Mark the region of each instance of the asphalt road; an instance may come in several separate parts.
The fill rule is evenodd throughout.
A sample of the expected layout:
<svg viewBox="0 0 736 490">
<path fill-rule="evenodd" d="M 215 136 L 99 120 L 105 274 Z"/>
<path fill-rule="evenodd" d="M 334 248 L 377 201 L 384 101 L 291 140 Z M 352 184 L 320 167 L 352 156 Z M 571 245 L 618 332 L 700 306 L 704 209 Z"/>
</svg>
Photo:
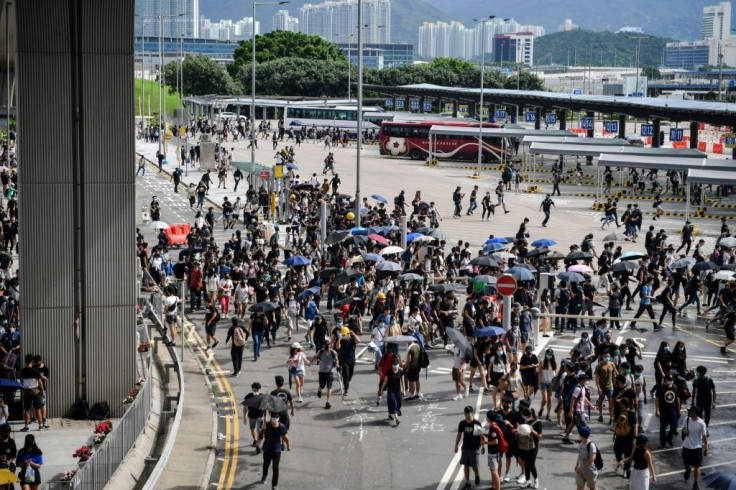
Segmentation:
<svg viewBox="0 0 736 490">
<path fill-rule="evenodd" d="M 463 476 L 452 450 L 457 424 L 461 419 L 463 407 L 470 403 L 482 415 L 489 407 L 489 397 L 475 393 L 468 400 L 452 401 L 454 390 L 450 377 L 451 359 L 440 348 L 430 351 L 431 365 L 425 378 L 422 372 L 424 402 L 405 402 L 401 426 L 395 428 L 387 423 L 385 402 L 379 406 L 375 405 L 377 377 L 372 370 L 371 356 L 366 353 L 359 359 L 349 397 L 334 396 L 332 410 L 323 409 L 324 400 L 316 397 L 316 369 L 308 369 L 303 403 L 297 407 L 290 434 L 294 450 L 282 455 L 280 488 L 459 488 Z M 648 330 L 627 331 L 628 325 L 619 333 L 622 338 L 633 336 L 643 346 L 645 371 L 651 379 L 653 355 L 662 337 L 669 340 L 682 339 L 687 343 L 691 366 L 707 365 L 719 391 L 719 406 L 714 412 L 711 428 L 713 454 L 705 459 L 706 473 L 736 462 L 736 428 L 732 422 L 736 414 L 736 386 L 729 374 L 734 368 L 733 354 L 721 356 L 716 345 L 723 337 L 722 330 L 704 330 L 702 321 L 683 319 L 681 329 L 673 334 L 671 327 L 658 334 Z M 212 477 L 213 486 L 230 481 L 235 488 L 259 487 L 261 459 L 250 446 L 250 436 L 240 417 L 233 419 L 232 402 L 238 402 L 249 392 L 252 381 L 260 381 L 267 392 L 274 388 L 273 375 L 280 374 L 288 379 L 285 362 L 289 354 L 283 326 L 277 344 L 271 349 L 264 347 L 259 362 L 252 362 L 252 342 L 247 343 L 243 374 L 237 378 L 226 378 L 233 393 L 221 390 L 220 431 L 226 437 L 232 422 L 240 423 L 238 444 L 228 444 L 237 456 L 236 465 L 220 457 Z M 545 422 L 538 464 L 542 488 L 552 490 L 573 488 L 572 470 L 575 460 L 575 447 L 559 444 L 559 430 L 550 422 Z M 162 220 L 168 222 L 190 222 L 194 216 L 184 194 L 173 194 L 173 186 L 149 167 L 145 176 L 138 178 L 138 206 L 148 205 L 151 195 L 157 195 L 162 205 Z M 656 487 L 691 488 L 683 483 L 679 449 L 656 450 L 658 424 L 651 403 L 647 408 L 646 427 L 652 437 L 656 468 L 661 478 Z M 592 421 L 594 440 L 602 445 L 606 465 L 599 480 L 601 489 L 628 488 L 627 482 L 613 474 L 612 432 L 605 425 Z M 579 199 L 571 198 L 565 219 L 577 231 L 594 221 Z M 231 370 L 229 347 L 221 343 L 215 350 L 211 377 L 228 376 Z M 553 338 L 550 346 L 561 355 L 573 346 L 572 335 Z M 188 317 L 202 337 L 201 314 L 195 313 Z M 504 237 L 515 232 L 516 224 L 495 232 Z M 490 487 L 489 471 L 484 467 L 481 473 L 485 489 Z M 231 234 L 220 229 L 214 234 L 219 244 Z M 142 229 L 151 244 L 156 242 L 153 230 Z M 218 446 L 221 455 L 228 455 L 225 437 Z M 538 197 L 528 196 L 530 209 L 537 206 Z M 455 220 L 452 227 L 459 230 L 469 225 Z M 219 332 L 223 341 L 226 330 L 224 319 Z M 221 479 L 223 466 L 232 479 Z M 428 169 L 430 182 L 438 169 Z M 440 169 L 455 177 L 458 171 Z M 518 488 L 513 482 L 503 488 Z M 512 465 L 511 476 L 519 474 Z M 712 223 L 706 223 L 705 228 L 712 230 Z M 519 195 L 517 205 L 523 202 Z"/>
</svg>

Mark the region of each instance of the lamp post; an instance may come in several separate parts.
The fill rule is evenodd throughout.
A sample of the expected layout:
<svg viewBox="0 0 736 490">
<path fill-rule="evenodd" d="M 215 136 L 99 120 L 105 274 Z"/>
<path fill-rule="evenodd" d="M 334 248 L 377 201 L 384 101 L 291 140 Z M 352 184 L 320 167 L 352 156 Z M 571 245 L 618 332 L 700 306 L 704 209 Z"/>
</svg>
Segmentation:
<svg viewBox="0 0 736 490">
<path fill-rule="evenodd" d="M 485 28 L 486 22 L 494 19 L 496 15 L 492 15 L 485 19 L 473 19 L 477 22 L 480 22 L 481 26 L 481 36 L 480 49 L 481 59 L 480 82 L 480 95 L 479 102 L 480 108 L 478 144 L 477 177 L 481 178 L 482 162 L 482 146 L 483 124 L 484 90 L 485 51 L 486 42 L 485 35 Z"/>
<path fill-rule="evenodd" d="M 255 31 L 256 27 L 256 6 L 279 5 L 287 4 L 291 1 L 280 1 L 276 2 L 253 2 L 252 19 L 252 47 L 251 80 L 251 101 L 250 114 L 251 118 L 250 139 L 252 168 L 255 169 L 255 108 L 256 86 L 256 35 Z"/>
<path fill-rule="evenodd" d="M 352 39 L 355 35 L 352 33 L 347 35 L 341 36 L 339 34 L 335 34 L 337 38 L 343 37 L 348 39 L 348 52 L 347 56 L 348 60 L 348 101 L 350 101 L 351 95 L 351 54 Z"/>
<path fill-rule="evenodd" d="M 166 138 L 165 113 L 165 77 L 163 49 L 163 20 L 182 17 L 185 14 L 181 13 L 176 15 L 158 15 L 159 27 L 159 113 L 160 117 L 159 124 L 158 153 L 162 153 L 162 143 Z"/>
<path fill-rule="evenodd" d="M 636 59 L 636 93 L 639 94 L 640 80 L 640 60 L 641 44 L 641 40 L 649 38 L 649 36 L 627 36 L 631 39 L 637 40 Z"/>
<path fill-rule="evenodd" d="M 355 221 L 356 227 L 360 227 L 360 208 L 361 204 L 360 195 L 360 163 L 362 140 L 362 121 L 363 99 L 363 48 L 362 44 L 363 36 L 362 5 L 362 0 L 357 0 L 358 14 L 358 26 L 359 26 L 357 39 L 358 59 L 357 106 L 357 115 L 356 128 L 357 132 L 356 139 L 356 181 L 355 204 Z"/>
</svg>

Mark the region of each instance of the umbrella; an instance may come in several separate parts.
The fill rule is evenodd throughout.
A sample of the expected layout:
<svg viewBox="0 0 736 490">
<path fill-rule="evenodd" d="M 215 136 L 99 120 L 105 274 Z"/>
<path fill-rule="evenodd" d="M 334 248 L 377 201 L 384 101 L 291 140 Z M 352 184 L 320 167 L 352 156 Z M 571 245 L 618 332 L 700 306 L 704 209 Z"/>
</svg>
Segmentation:
<svg viewBox="0 0 736 490">
<path fill-rule="evenodd" d="M 398 264 L 391 261 L 385 261 L 376 265 L 376 270 L 384 272 L 400 272 L 403 268 Z"/>
<path fill-rule="evenodd" d="M 348 263 L 351 264 L 361 263 L 365 261 L 362 256 L 355 256 L 349 259 L 348 258 Z"/>
<path fill-rule="evenodd" d="M 446 233 L 438 229 L 434 229 L 427 233 L 427 236 L 429 236 L 438 240 L 447 240 L 449 237 Z"/>
<path fill-rule="evenodd" d="M 531 264 L 527 263 L 521 263 L 516 266 L 516 267 L 520 267 L 528 270 L 531 272 L 537 272 L 536 268 L 534 268 Z"/>
<path fill-rule="evenodd" d="M 589 266 L 582 264 L 577 264 L 570 266 L 567 270 L 571 272 L 586 273 L 591 273 L 594 271 Z"/>
<path fill-rule="evenodd" d="M 611 267 L 611 272 L 617 272 L 626 271 L 630 273 L 637 271 L 641 266 L 637 263 L 629 261 L 622 261 L 615 264 Z"/>
<path fill-rule="evenodd" d="M 167 223 L 160 221 L 151 221 L 147 226 L 148 228 L 159 229 L 169 229 L 170 227 Z"/>
<path fill-rule="evenodd" d="M 264 301 L 253 305 L 249 309 L 249 311 L 254 313 L 258 312 L 265 313 L 273 311 L 279 308 L 279 304 L 268 301 Z"/>
<path fill-rule="evenodd" d="M 732 263 L 730 264 L 725 264 L 719 267 L 720 269 L 727 270 L 736 270 L 736 263 Z"/>
<path fill-rule="evenodd" d="M 579 252 L 574 252 L 569 254 L 566 258 L 570 260 L 588 260 L 593 258 L 593 254 L 591 252 L 587 252 L 577 251 Z"/>
<path fill-rule="evenodd" d="M 691 269 L 693 273 L 698 273 L 703 271 L 712 270 L 717 270 L 718 266 L 713 261 L 705 261 L 697 262 Z"/>
<path fill-rule="evenodd" d="M 485 244 L 483 251 L 484 253 L 495 252 L 497 251 L 506 249 L 506 245 L 505 244 L 497 243 L 490 243 L 486 245 Z"/>
<path fill-rule="evenodd" d="M 327 279 L 332 274 L 338 273 L 340 269 L 336 267 L 328 267 L 319 271 L 319 274 L 322 279 Z"/>
<path fill-rule="evenodd" d="M 351 279 L 355 278 L 356 279 L 360 278 L 363 274 L 359 271 L 352 269 L 347 270 L 343 271 L 338 274 L 333 281 L 333 285 L 338 286 L 349 283 Z"/>
<path fill-rule="evenodd" d="M 579 273 L 575 272 L 566 271 L 557 275 L 557 279 L 563 280 L 570 283 L 575 283 L 584 282 L 585 278 Z"/>
<path fill-rule="evenodd" d="M 731 271 L 718 271 L 713 277 L 717 280 L 722 280 L 726 281 L 732 279 L 735 272 Z"/>
<path fill-rule="evenodd" d="M 365 228 L 361 227 L 355 227 L 350 230 L 350 231 L 352 235 L 367 235 L 369 231 Z"/>
<path fill-rule="evenodd" d="M 513 267 L 505 271 L 505 273 L 515 276 L 516 279 L 522 281 L 527 281 L 534 280 L 534 276 L 532 272 L 525 268 L 516 266 L 518 267 Z"/>
<path fill-rule="evenodd" d="M 530 250 L 532 251 L 527 252 L 527 257 L 534 257 L 547 254 L 551 252 L 548 248 L 544 247 L 539 247 L 541 248 L 537 248 Z"/>
<path fill-rule="evenodd" d="M 313 190 L 314 190 L 314 187 L 310 184 L 312 183 L 303 183 L 298 185 L 291 188 L 292 191 Z"/>
<path fill-rule="evenodd" d="M 405 251 L 403 248 L 396 246 L 389 246 L 380 251 L 380 255 L 384 256 L 387 255 L 399 254 L 404 252 Z"/>
<path fill-rule="evenodd" d="M 428 288 L 430 291 L 441 292 L 451 292 L 459 290 L 465 287 L 463 284 L 455 283 L 440 283 L 432 285 Z"/>
<path fill-rule="evenodd" d="M 414 273 L 406 273 L 398 276 L 398 280 L 401 281 L 408 282 L 417 281 L 421 281 L 425 279 L 422 275 Z"/>
<path fill-rule="evenodd" d="M 506 251 L 501 251 L 494 253 L 490 254 L 490 257 L 494 260 L 500 263 L 504 262 L 508 258 L 512 257 L 516 258 L 516 256 L 515 256 L 510 253 Z"/>
<path fill-rule="evenodd" d="M 398 335 L 394 336 L 385 337 L 383 342 L 390 343 L 406 343 L 418 340 L 413 336 L 403 335 Z"/>
<path fill-rule="evenodd" d="M 201 252 L 202 251 L 202 247 L 187 247 L 189 248 L 182 249 L 179 253 L 179 260 L 182 261 L 186 260 L 186 257 L 191 254 L 196 254 Z"/>
<path fill-rule="evenodd" d="M 321 287 L 318 286 L 314 286 L 303 290 L 300 296 L 317 295 L 321 294 Z"/>
<path fill-rule="evenodd" d="M 263 411 L 268 411 L 274 413 L 280 413 L 286 411 L 288 407 L 284 401 L 280 397 L 268 394 L 259 393 L 251 398 L 242 402 L 242 404 L 250 408 Z"/>
<path fill-rule="evenodd" d="M 480 328 L 475 330 L 475 338 L 494 336 L 500 336 L 505 334 L 507 332 L 503 328 L 491 326 Z"/>
<path fill-rule="evenodd" d="M 531 245 L 535 247 L 547 247 L 552 246 L 557 244 L 554 240 L 543 238 L 544 239 L 539 239 L 534 241 Z"/>
<path fill-rule="evenodd" d="M 706 475 L 701 478 L 701 482 L 708 488 L 719 490 L 736 490 L 736 474 L 727 472 L 718 472 Z"/>
<path fill-rule="evenodd" d="M 629 240 L 628 236 L 621 233 L 620 233 L 615 232 L 608 235 L 603 238 L 603 241 L 618 241 Z"/>
<path fill-rule="evenodd" d="M 431 206 L 427 203 L 425 202 L 421 202 L 417 205 L 417 209 L 419 213 L 426 209 L 428 210 L 430 207 Z"/>
<path fill-rule="evenodd" d="M 356 297 L 347 297 L 335 303 L 334 302 L 334 306 L 338 307 L 350 304 L 354 302 L 357 302 L 362 301 L 362 298 Z"/>
<path fill-rule="evenodd" d="M 670 264 L 671 268 L 676 269 L 688 268 L 693 265 L 697 262 L 695 258 L 691 257 L 684 257 L 674 261 Z"/>
<path fill-rule="evenodd" d="M 378 262 L 383 262 L 384 258 L 379 255 L 374 253 L 366 253 L 362 255 L 363 260 Z"/>
<path fill-rule="evenodd" d="M 558 252 L 553 252 L 546 256 L 547 261 L 548 260 L 555 260 L 564 259 L 566 256 Z"/>
<path fill-rule="evenodd" d="M 421 236 L 414 239 L 413 242 L 423 243 L 424 242 L 430 242 L 436 240 L 435 238 L 428 236 L 424 235 L 426 236 Z"/>
<path fill-rule="evenodd" d="M 353 236 L 349 236 L 343 241 L 347 245 L 359 245 L 364 244 L 368 242 L 368 238 L 364 236 L 360 235 L 351 235 Z"/>
<path fill-rule="evenodd" d="M 351 233 L 344 231 L 336 231 L 331 233 L 325 240 L 325 245 L 333 245 L 338 243 L 345 239 Z"/>
<path fill-rule="evenodd" d="M 1 378 L 0 379 L 0 387 L 3 388 L 8 388 L 23 389 L 25 388 L 23 384 L 13 379 Z"/>
<path fill-rule="evenodd" d="M 425 236 L 420 233 L 409 233 L 406 238 L 408 243 L 410 243 L 417 239 L 419 239 L 424 237 Z"/>
<path fill-rule="evenodd" d="M 388 204 L 388 200 L 383 197 L 379 195 L 372 195 L 371 198 L 379 202 L 384 204 Z"/>
<path fill-rule="evenodd" d="M 472 347 L 468 341 L 461 332 L 453 328 L 449 327 L 445 329 L 446 333 L 455 346 L 460 348 L 466 355 L 472 355 Z"/>
<path fill-rule="evenodd" d="M 383 245 L 389 245 L 389 240 L 382 236 L 377 234 L 370 234 L 366 236 L 368 237 L 367 238 L 372 240 Z"/>
<path fill-rule="evenodd" d="M 485 241 L 484 245 L 487 245 L 493 243 L 507 244 L 508 242 L 507 238 L 501 237 L 495 237 Z"/>
<path fill-rule="evenodd" d="M 475 265 L 491 267 L 499 267 L 499 263 L 495 260 L 488 256 L 481 256 L 473 259 L 470 262 L 471 265 Z"/>
<path fill-rule="evenodd" d="M 391 227 L 370 227 L 372 228 L 368 228 L 368 229 L 370 233 L 368 234 L 375 234 L 382 235 L 382 236 L 386 235 L 391 231 Z"/>
<path fill-rule="evenodd" d="M 618 261 L 629 260 L 635 260 L 644 258 L 648 256 L 646 253 L 644 253 L 637 251 L 630 251 L 623 254 L 617 259 Z"/>
<path fill-rule="evenodd" d="M 492 276 L 488 275 L 479 275 L 472 278 L 472 282 L 479 282 L 488 284 L 490 283 L 494 283 L 496 282 L 496 278 Z"/>
<path fill-rule="evenodd" d="M 427 234 L 431 231 L 431 229 L 425 226 L 421 226 L 412 230 L 412 233 Z"/>
<path fill-rule="evenodd" d="M 288 169 L 293 170 L 299 170 L 297 166 L 294 164 L 290 162 L 288 162 L 284 164 Z"/>
<path fill-rule="evenodd" d="M 723 237 L 718 243 L 718 244 L 727 248 L 731 248 L 736 247 L 736 238 L 732 237 Z"/>
<path fill-rule="evenodd" d="M 283 264 L 289 266 L 303 266 L 307 265 L 311 263 L 311 259 L 300 255 L 296 255 L 288 258 L 283 261 Z"/>
</svg>

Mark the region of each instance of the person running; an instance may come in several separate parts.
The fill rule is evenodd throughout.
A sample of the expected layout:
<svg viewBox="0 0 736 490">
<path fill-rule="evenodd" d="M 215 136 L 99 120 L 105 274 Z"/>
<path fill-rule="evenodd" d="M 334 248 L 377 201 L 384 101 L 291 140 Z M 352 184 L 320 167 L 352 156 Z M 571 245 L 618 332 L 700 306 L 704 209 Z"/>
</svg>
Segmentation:
<svg viewBox="0 0 736 490">
<path fill-rule="evenodd" d="M 673 291 L 674 281 L 672 277 L 668 277 L 666 286 L 659 295 L 659 301 L 662 305 L 662 311 L 659 318 L 659 323 L 655 325 L 654 330 L 658 331 L 663 329 L 662 321 L 669 312 L 671 315 L 673 331 L 677 329 L 676 324 L 677 314 L 677 310 L 675 306 L 675 295 Z"/>
<path fill-rule="evenodd" d="M 334 378 L 334 372 L 335 368 L 340 369 L 339 359 L 336 351 L 332 349 L 330 342 L 326 341 L 320 351 L 313 356 L 311 362 L 319 360 L 318 386 L 317 397 L 321 399 L 322 391 L 326 389 L 326 402 L 325 409 L 331 409 L 332 386 Z"/>
<path fill-rule="evenodd" d="M 551 194 L 546 194 L 546 198 L 541 202 L 539 210 L 544 213 L 545 217 L 542 223 L 542 227 L 546 227 L 548 222 L 550 218 L 550 212 L 552 207 L 556 208 L 554 202 L 551 198 Z"/>
<path fill-rule="evenodd" d="M 636 437 L 634 449 L 629 457 L 621 461 L 617 464 L 617 468 L 628 463 L 633 463 L 633 468 L 630 478 L 629 490 L 648 490 L 650 478 L 653 483 L 657 482 L 656 472 L 655 472 L 651 453 L 648 447 L 648 436 L 641 434 Z"/>
<path fill-rule="evenodd" d="M 590 441 L 591 429 L 587 426 L 581 426 L 578 431 L 581 440 L 578 446 L 578 457 L 574 469 L 575 473 L 576 487 L 577 490 L 584 490 L 585 485 L 592 490 L 597 490 L 596 482 L 598 473 L 595 463 L 596 454 L 598 450 L 595 443 Z"/>
<path fill-rule="evenodd" d="M 303 351 L 302 345 L 298 342 L 295 342 L 291 345 L 290 350 L 289 358 L 287 361 L 290 376 L 294 378 L 296 386 L 297 403 L 302 403 L 302 389 L 304 382 L 306 367 L 310 365 L 310 363 Z"/>
<path fill-rule="evenodd" d="M 269 467 L 272 466 L 272 489 L 277 489 L 279 477 L 279 467 L 280 459 L 284 444 L 286 445 L 286 450 L 291 451 L 290 441 L 288 437 L 288 429 L 285 425 L 280 423 L 278 417 L 272 415 L 269 423 L 262 428 L 260 437 L 263 441 L 263 468 L 261 480 L 261 484 L 266 484 L 268 476 Z"/>
<path fill-rule="evenodd" d="M 242 360 L 244 348 L 246 341 L 246 336 L 243 327 L 239 322 L 238 318 L 232 318 L 232 325 L 228 330 L 225 343 L 227 345 L 231 338 L 233 341 L 231 348 L 231 358 L 233 366 L 233 377 L 239 377 L 242 369 Z"/>
<path fill-rule="evenodd" d="M 398 359 L 394 358 L 391 366 L 391 370 L 387 372 L 382 384 L 378 392 L 379 399 L 385 390 L 387 394 L 387 404 L 389 419 L 395 420 L 395 426 L 400 425 L 402 398 L 405 394 L 404 371 L 400 368 Z"/>
<path fill-rule="evenodd" d="M 470 469 L 473 469 L 475 476 L 475 486 L 480 485 L 479 464 L 480 454 L 484 453 L 484 449 L 481 444 L 483 440 L 481 423 L 475 419 L 473 407 L 469 405 L 464 408 L 464 414 L 465 418 L 459 423 L 454 447 L 454 453 L 460 452 L 460 443 L 462 439 L 462 450 L 460 459 L 460 463 L 463 467 L 465 483 L 463 489 L 471 489 L 470 476 Z"/>
<path fill-rule="evenodd" d="M 634 317 L 634 320 L 638 318 L 646 311 L 653 321 L 655 317 L 651 301 L 657 299 L 652 294 L 652 289 L 653 279 L 651 276 L 647 276 L 640 290 L 640 304 L 637 312 Z M 636 327 L 636 322 L 635 320 L 629 325 L 632 330 Z"/>
<path fill-rule="evenodd" d="M 709 446 L 706 423 L 701 418 L 701 409 L 697 406 L 691 406 L 688 412 L 688 416 L 685 421 L 682 427 L 683 444 L 682 449 L 682 458 L 685 469 L 684 480 L 688 482 L 691 472 L 694 474 L 693 490 L 699 490 L 700 467 L 702 466 L 703 455 L 707 456 L 709 452 Z"/>
<path fill-rule="evenodd" d="M 730 310 L 724 317 L 723 326 L 726 336 L 724 343 L 720 348 L 720 352 L 724 355 L 727 351 L 727 347 L 733 343 L 736 337 L 735 336 L 736 312 Z"/>
</svg>

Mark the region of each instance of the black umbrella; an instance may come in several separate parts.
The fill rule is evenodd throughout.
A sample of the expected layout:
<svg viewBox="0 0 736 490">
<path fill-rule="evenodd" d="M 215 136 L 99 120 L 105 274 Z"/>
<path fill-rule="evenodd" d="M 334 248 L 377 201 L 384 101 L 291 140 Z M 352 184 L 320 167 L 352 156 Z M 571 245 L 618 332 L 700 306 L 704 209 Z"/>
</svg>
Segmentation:
<svg viewBox="0 0 736 490">
<path fill-rule="evenodd" d="M 698 273 L 703 271 L 712 270 L 718 270 L 718 265 L 711 261 L 701 261 L 692 266 L 692 273 Z"/>
<path fill-rule="evenodd" d="M 610 270 L 613 272 L 621 272 L 626 271 L 630 273 L 637 271 L 641 266 L 637 263 L 629 261 L 622 261 L 612 265 Z"/>
<path fill-rule="evenodd" d="M 187 256 L 189 255 L 193 255 L 202 251 L 202 247 L 187 247 L 189 248 L 182 249 L 179 253 L 179 260 L 182 261 L 186 260 Z"/>
<path fill-rule="evenodd" d="M 277 396 L 260 393 L 242 402 L 242 404 L 250 408 L 263 411 L 268 411 L 272 413 L 280 413 L 286 411 L 288 408 L 285 402 Z"/>
<path fill-rule="evenodd" d="M 481 256 L 473 259 L 470 262 L 471 265 L 475 265 L 491 267 L 499 267 L 499 263 L 490 257 L 488 256 Z"/>
<path fill-rule="evenodd" d="M 548 248 L 544 247 L 539 247 L 541 248 L 536 248 L 529 251 L 526 256 L 529 257 L 534 257 L 547 254 L 551 252 Z"/>
<path fill-rule="evenodd" d="M 425 234 L 425 235 L 431 231 L 431 229 L 425 226 L 422 226 L 412 230 L 412 233 L 416 233 Z"/>
<path fill-rule="evenodd" d="M 452 292 L 457 291 L 466 287 L 462 284 L 454 283 L 440 283 L 432 285 L 428 288 L 430 291 L 441 292 Z"/>
<path fill-rule="evenodd" d="M 531 272 L 537 272 L 537 268 L 536 270 L 531 264 L 525 263 L 521 263 L 516 265 L 516 267 L 518 267 L 526 269 L 530 271 Z"/>
<path fill-rule="evenodd" d="M 569 283 L 575 283 L 584 282 L 585 280 L 582 274 L 576 272 L 566 271 L 557 275 L 557 279 L 558 278 Z"/>
<path fill-rule="evenodd" d="M 566 259 L 573 260 L 588 260 L 593 258 L 593 254 L 591 252 L 587 252 L 577 251 L 578 252 L 573 252 L 568 255 L 567 255 Z"/>
<path fill-rule="evenodd" d="M 347 297 L 335 303 L 334 302 L 334 306 L 338 307 L 350 304 L 354 302 L 358 302 L 362 301 L 362 298 L 358 297 Z"/>
<path fill-rule="evenodd" d="M 256 313 L 256 312 L 265 313 L 273 311 L 279 308 L 281 306 L 276 303 L 268 301 L 264 301 L 253 305 L 249 309 L 249 311 Z"/>
<path fill-rule="evenodd" d="M 720 269 L 727 270 L 736 270 L 736 263 L 732 263 L 728 264 L 725 264 L 721 266 L 720 265 Z"/>
<path fill-rule="evenodd" d="M 350 231 L 342 230 L 340 231 L 334 231 L 326 238 L 324 243 L 327 245 L 332 245 L 336 244 L 340 242 L 348 236 L 350 235 Z"/>
<path fill-rule="evenodd" d="M 336 267 L 328 267 L 319 271 L 319 274 L 322 279 L 328 279 L 330 275 L 338 273 L 340 269 Z"/>
<path fill-rule="evenodd" d="M 305 183 L 297 185 L 291 188 L 292 191 L 313 190 L 314 190 L 314 187 L 310 184 L 312 183 Z"/>
<path fill-rule="evenodd" d="M 359 245 L 367 243 L 369 240 L 366 236 L 358 235 L 351 235 L 345 239 L 343 243 L 347 245 Z"/>
<path fill-rule="evenodd" d="M 348 269 L 348 270 L 340 272 L 334 279 L 332 284 L 335 286 L 339 286 L 344 284 L 348 284 L 352 278 L 358 279 L 364 274 L 354 269 Z"/>
</svg>

